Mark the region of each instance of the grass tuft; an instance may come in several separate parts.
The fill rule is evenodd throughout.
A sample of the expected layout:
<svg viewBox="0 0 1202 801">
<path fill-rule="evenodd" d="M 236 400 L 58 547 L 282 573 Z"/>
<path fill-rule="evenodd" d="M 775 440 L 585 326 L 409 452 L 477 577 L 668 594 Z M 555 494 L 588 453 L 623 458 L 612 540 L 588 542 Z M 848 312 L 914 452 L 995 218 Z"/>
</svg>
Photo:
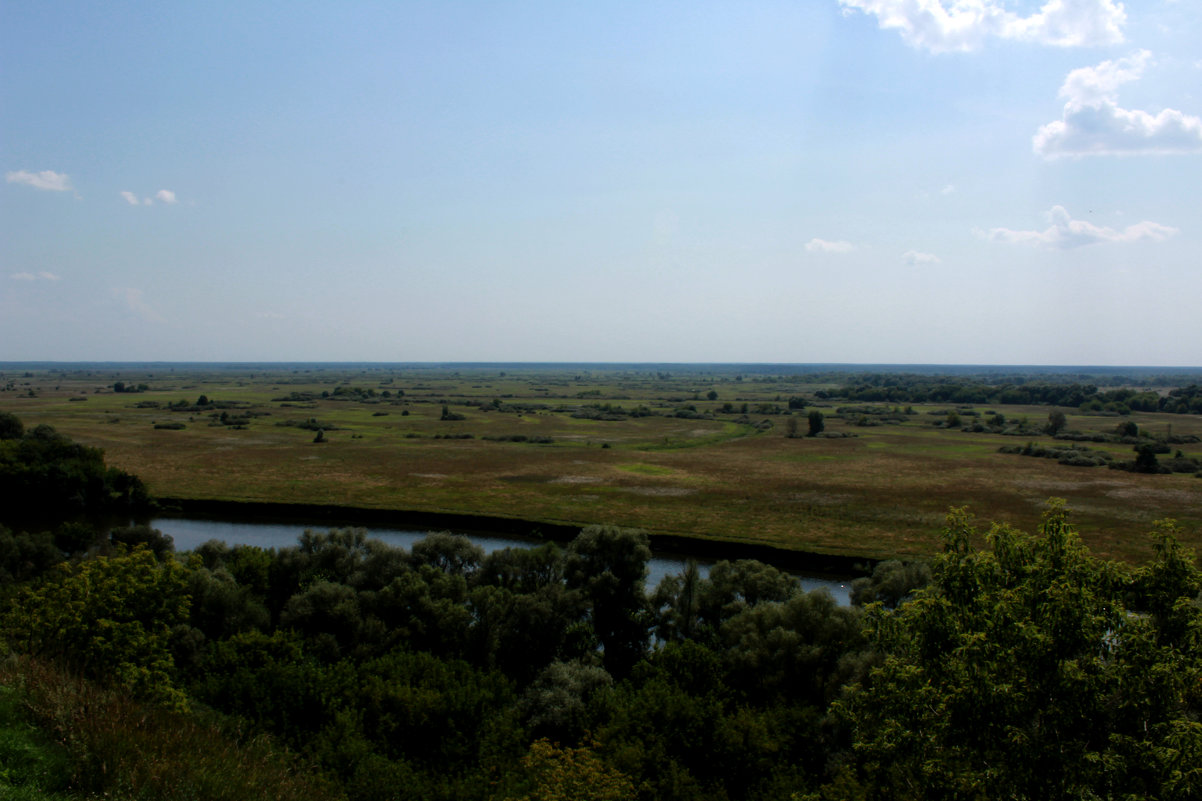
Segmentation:
<svg viewBox="0 0 1202 801">
<path fill-rule="evenodd" d="M 11 714 L 20 700 L 24 716 L 8 717 L 2 748 L 10 744 L 22 767 L 11 784 L 32 799 L 58 799 L 97 796 L 145 801 L 235 801 L 301 799 L 316 801 L 343 798 L 332 786 L 266 737 L 248 735 L 213 715 L 207 720 L 204 713 L 180 713 L 148 706 L 118 690 L 102 687 L 35 659 L 14 659 L 0 669 L 0 683 Z M 0 751 L 4 766 L 0 776 L 8 775 L 9 753 Z"/>
</svg>

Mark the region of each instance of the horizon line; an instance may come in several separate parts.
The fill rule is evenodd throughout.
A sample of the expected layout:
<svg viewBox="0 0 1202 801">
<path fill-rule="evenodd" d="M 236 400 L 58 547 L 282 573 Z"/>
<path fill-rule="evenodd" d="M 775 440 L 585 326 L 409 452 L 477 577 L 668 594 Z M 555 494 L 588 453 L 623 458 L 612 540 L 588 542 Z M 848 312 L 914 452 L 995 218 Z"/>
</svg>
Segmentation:
<svg viewBox="0 0 1202 801">
<path fill-rule="evenodd" d="M 789 362 L 755 361 L 532 361 L 442 360 L 381 361 L 369 360 L 53 360 L 0 360 L 0 369 L 27 369 L 31 367 L 132 366 L 214 366 L 238 367 L 297 366 L 450 367 L 472 368 L 489 367 L 641 367 L 806 368 L 845 369 L 854 368 L 920 368 L 924 369 L 957 368 L 1048 370 L 1137 370 L 1142 371 L 1169 370 L 1193 372 L 1202 370 L 1202 365 L 1070 364 L 1034 363 L 912 362 Z"/>
</svg>

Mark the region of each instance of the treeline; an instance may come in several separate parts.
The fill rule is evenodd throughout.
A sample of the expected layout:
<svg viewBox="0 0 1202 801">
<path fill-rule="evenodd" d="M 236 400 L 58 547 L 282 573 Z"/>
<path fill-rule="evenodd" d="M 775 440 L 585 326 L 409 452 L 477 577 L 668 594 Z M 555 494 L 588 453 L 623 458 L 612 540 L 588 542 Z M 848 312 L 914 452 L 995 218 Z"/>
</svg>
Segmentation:
<svg viewBox="0 0 1202 801">
<path fill-rule="evenodd" d="M 44 423 L 27 431 L 21 420 L 11 413 L 0 413 L 0 520 L 23 522 L 42 519 L 53 521 L 79 515 L 129 514 L 145 511 L 150 501 L 145 485 L 135 476 L 104 464 L 103 451 L 76 443 Z"/>
<path fill-rule="evenodd" d="M 855 402 L 884 403 L 943 403 L 961 405 L 1048 405 L 1077 408 L 1083 411 L 1127 414 L 1133 411 L 1202 414 L 1202 386 L 1194 384 L 1173 389 L 1166 394 L 1129 388 L 1101 389 L 1094 383 L 1060 382 L 1022 382 L 988 383 L 954 377 L 893 374 L 857 376 L 856 383 L 847 383 L 833 390 L 820 390 L 814 394 L 821 398 L 840 398 Z"/>
<path fill-rule="evenodd" d="M 357 799 L 709 799 L 1198 798 L 1202 783 L 1202 575 L 1167 523 L 1156 526 L 1154 558 L 1135 568 L 1095 559 L 1080 542 L 1061 503 L 1053 502 L 1036 536 L 1000 524 L 980 533 L 962 509 L 949 515 L 943 550 L 927 564 L 884 563 L 853 587 L 854 607 L 839 607 L 826 592 L 805 593 L 792 576 L 753 560 L 721 562 L 704 575 L 694 564 L 654 588 L 645 587 L 649 550 L 644 532 L 591 525 L 568 545 L 484 552 L 463 537 L 434 533 L 408 550 L 388 546 L 352 529 L 305 533 L 296 546 L 276 550 L 209 542 L 190 554 L 174 554 L 169 539 L 148 528 L 117 529 L 74 548 L 50 530 L 56 558 L 5 583 L 0 599 L 0 648 L 10 653 L 3 674 L 25 693 L 36 722 L 68 747 L 69 792 L 127 797 L 251 797 L 239 775 L 222 782 L 219 765 L 187 787 L 168 777 L 199 775 L 200 753 L 116 780 L 112 766 L 155 741 L 174 742 L 186 721 L 218 720 L 235 744 L 281 743 L 302 761 L 285 763 L 292 781 L 317 781 L 326 797 Z M 45 676 L 79 676 L 145 710 L 86 738 L 77 734 L 99 703 L 69 714 L 51 715 Z M 162 718 L 177 722 L 148 738 L 144 729 Z M 229 757 L 230 772 L 250 773 L 245 759 Z"/>
</svg>

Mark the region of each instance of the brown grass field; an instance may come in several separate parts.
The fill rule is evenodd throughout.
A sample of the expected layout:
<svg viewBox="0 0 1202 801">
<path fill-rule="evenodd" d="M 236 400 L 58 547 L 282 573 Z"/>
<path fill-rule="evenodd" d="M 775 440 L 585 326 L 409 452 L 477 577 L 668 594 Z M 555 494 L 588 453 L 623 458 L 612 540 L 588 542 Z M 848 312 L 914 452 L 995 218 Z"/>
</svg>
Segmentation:
<svg viewBox="0 0 1202 801">
<path fill-rule="evenodd" d="M 837 415 L 838 401 L 812 401 L 820 387 L 802 377 L 746 378 L 723 372 L 658 375 L 652 370 L 352 367 L 262 368 L 155 365 L 0 371 L 0 410 L 16 413 L 28 428 L 44 422 L 82 442 L 103 448 L 109 463 L 140 475 L 157 497 L 344 505 L 364 508 L 478 514 L 549 523 L 610 523 L 644 528 L 653 533 L 766 544 L 789 549 L 872 557 L 923 557 L 939 548 L 939 531 L 949 506 L 968 506 L 984 526 L 999 520 L 1032 531 L 1049 496 L 1066 498 L 1085 542 L 1098 554 L 1132 561 L 1147 557 L 1152 521 L 1174 517 L 1183 527 L 1182 541 L 1196 549 L 1202 542 L 1202 480 L 1189 474 L 1143 475 L 1117 470 L 1063 466 L 1053 460 L 997 453 L 999 446 L 1053 441 L 1044 435 L 1016 437 L 938 428 L 932 424 L 948 406 L 916 406 L 903 423 L 864 427 Z M 770 413 L 793 396 L 804 396 L 826 415 L 826 431 L 853 434 L 852 438 L 788 438 L 788 414 Z M 1202 416 L 1133 413 L 1130 418 L 1145 432 L 1202 435 Z M 218 423 L 219 409 L 175 411 L 162 408 L 173 401 L 194 404 L 200 395 L 234 406 L 227 415 L 256 414 L 242 430 Z M 608 421 L 571 416 L 582 408 L 609 403 L 629 411 L 644 405 L 651 414 Z M 1069 430 L 1112 432 L 1120 418 L 1065 411 Z M 1048 406 L 977 408 L 1043 426 Z M 1134 458 L 1130 445 L 1084 443 L 1121 459 Z M 325 443 L 314 443 L 314 430 L 279 424 L 312 420 L 325 427 Z M 148 385 L 144 392 L 114 393 L 114 382 Z M 1202 457 L 1202 445 L 1175 445 L 1187 456 Z M 542 443 L 485 439 L 516 436 L 551 439 Z M 676 409 L 695 407 L 696 420 L 673 416 Z M 155 424 L 184 423 L 184 430 L 156 430 Z M 314 400 L 283 400 L 293 393 L 313 393 Z M 443 405 L 464 420 L 442 421 Z M 808 409 L 795 416 L 804 435 Z"/>
</svg>

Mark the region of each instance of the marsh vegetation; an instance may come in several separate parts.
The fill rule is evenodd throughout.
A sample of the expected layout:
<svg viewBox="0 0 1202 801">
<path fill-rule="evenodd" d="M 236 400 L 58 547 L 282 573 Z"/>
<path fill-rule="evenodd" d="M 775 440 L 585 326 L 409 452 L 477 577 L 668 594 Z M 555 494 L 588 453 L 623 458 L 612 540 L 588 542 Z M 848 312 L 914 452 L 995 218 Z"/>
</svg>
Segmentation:
<svg viewBox="0 0 1202 801">
<path fill-rule="evenodd" d="M 1190 546 L 1202 520 L 1202 486 L 1195 474 L 1202 457 L 1199 373 L 1100 369 L 1096 373 L 973 369 L 897 372 L 773 366 L 420 365 L 28 366 L 0 375 L 0 410 L 18 414 L 31 427 L 44 423 L 106 453 L 109 464 L 137 474 L 158 498 L 226 500 L 479 515 L 541 526 L 603 523 L 643 528 L 653 533 L 869 558 L 922 557 L 938 546 L 938 531 L 947 507 L 969 505 L 985 517 L 1033 529 L 1047 496 L 1065 497 L 1075 510 L 1087 542 L 1098 554 L 1138 561 L 1151 553 L 1142 533 L 1163 516 L 1181 520 Z M 1141 471 L 1105 468 L 1134 465 L 1142 445 L 1158 466 Z"/>
</svg>

